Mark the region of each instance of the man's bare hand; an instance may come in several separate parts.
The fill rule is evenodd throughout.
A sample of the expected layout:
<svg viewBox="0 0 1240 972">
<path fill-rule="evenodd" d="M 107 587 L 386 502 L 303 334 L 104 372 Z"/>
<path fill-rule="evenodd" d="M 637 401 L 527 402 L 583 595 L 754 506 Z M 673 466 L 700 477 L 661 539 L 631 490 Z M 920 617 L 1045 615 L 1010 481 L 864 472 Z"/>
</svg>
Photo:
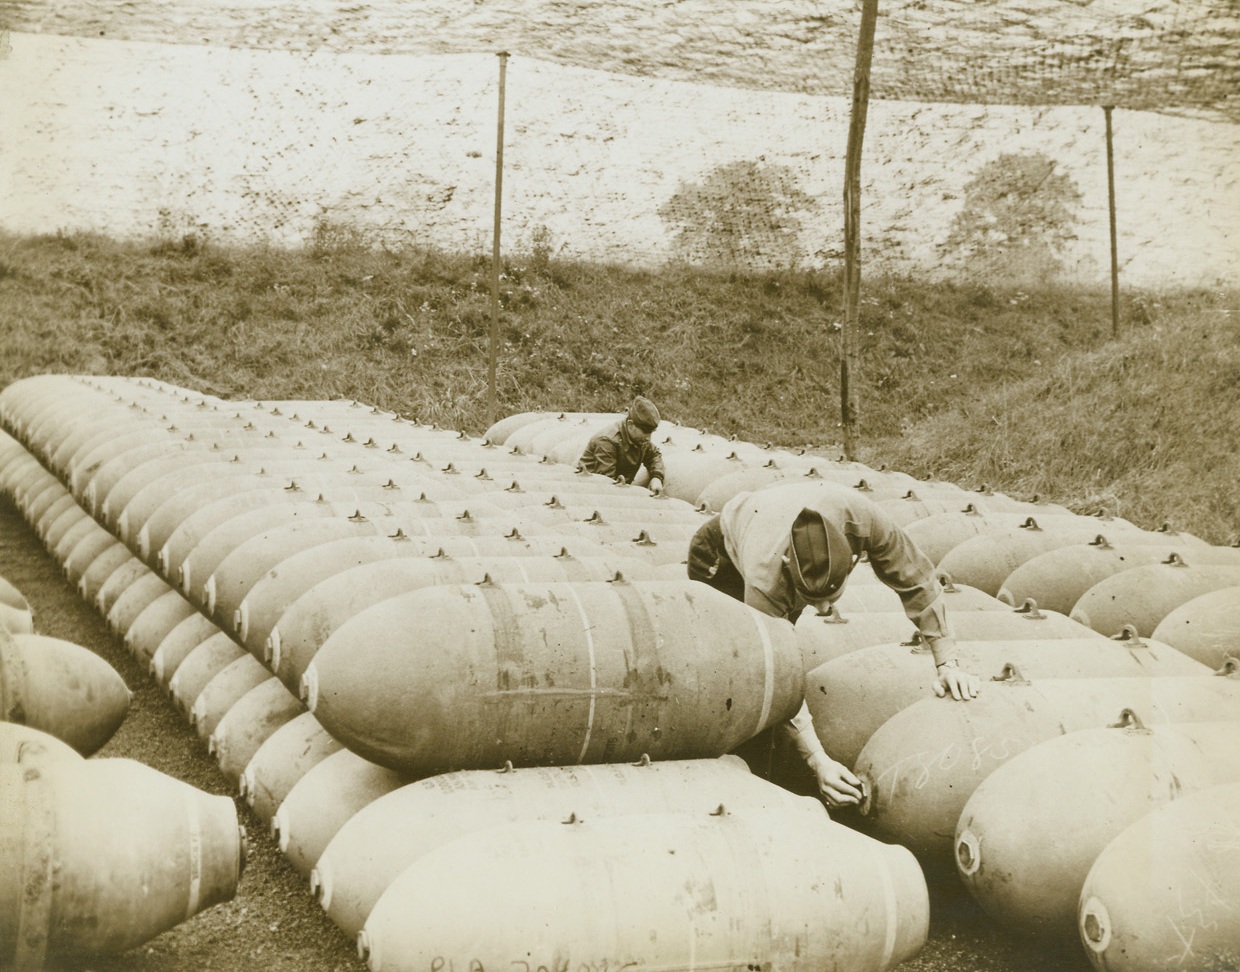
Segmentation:
<svg viewBox="0 0 1240 972">
<path fill-rule="evenodd" d="M 943 697 L 950 693 L 953 699 L 959 701 L 966 701 L 976 697 L 980 688 L 980 681 L 977 676 L 952 664 L 939 665 L 936 672 L 937 678 L 933 686 L 936 696 Z"/>
<path fill-rule="evenodd" d="M 861 780 L 842 764 L 823 754 L 815 757 L 811 765 L 816 775 L 820 794 L 827 806 L 831 808 L 860 804 L 863 796 Z"/>
</svg>

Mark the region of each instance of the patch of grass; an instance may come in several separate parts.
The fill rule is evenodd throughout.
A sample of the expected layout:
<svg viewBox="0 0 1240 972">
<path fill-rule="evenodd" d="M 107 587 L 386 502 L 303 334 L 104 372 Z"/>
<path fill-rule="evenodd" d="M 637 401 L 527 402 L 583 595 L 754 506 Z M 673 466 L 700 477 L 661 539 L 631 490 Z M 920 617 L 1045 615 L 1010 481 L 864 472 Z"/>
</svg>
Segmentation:
<svg viewBox="0 0 1240 972">
<path fill-rule="evenodd" d="M 1124 294 L 1120 340 L 1110 339 L 1110 292 L 1052 286 L 1028 292 L 974 283 L 931 283 L 907 277 L 863 277 L 859 367 L 862 459 L 969 485 L 986 484 L 1025 499 L 1035 493 L 1084 510 L 1102 507 L 1151 527 L 1165 520 L 1219 543 L 1240 534 L 1240 334 L 1236 294 L 1199 291 Z M 304 250 L 226 246 L 200 237 L 156 244 L 121 243 L 90 234 L 0 238 L 0 384 L 44 372 L 147 375 L 226 397 L 270 399 L 347 397 L 476 435 L 489 426 L 487 375 L 492 312 L 490 259 L 419 248 L 370 249 L 345 229 L 326 225 Z M 498 411 L 620 409 L 637 393 L 653 397 L 669 420 L 781 446 L 810 446 L 836 456 L 840 439 L 838 365 L 843 299 L 839 274 L 783 271 L 752 275 L 674 266 L 654 272 L 569 261 L 541 249 L 508 259 L 500 281 Z"/>
</svg>

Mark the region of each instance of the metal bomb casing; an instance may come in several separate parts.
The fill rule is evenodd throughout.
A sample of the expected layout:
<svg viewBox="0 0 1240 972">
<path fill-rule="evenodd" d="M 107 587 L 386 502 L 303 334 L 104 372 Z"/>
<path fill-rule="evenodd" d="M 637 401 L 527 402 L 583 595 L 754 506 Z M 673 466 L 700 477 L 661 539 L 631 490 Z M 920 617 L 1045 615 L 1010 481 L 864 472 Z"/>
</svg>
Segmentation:
<svg viewBox="0 0 1240 972">
<path fill-rule="evenodd" d="M 380 764 L 421 776 L 452 770 L 517 765 L 560 765 L 631 760 L 646 754 L 655 759 L 721 756 L 768 726 L 791 717 L 801 704 L 804 684 L 801 657 L 790 623 L 763 615 L 708 586 L 691 581 L 631 582 L 615 581 L 439 586 L 386 600 L 357 614 L 330 636 L 306 670 L 307 704 L 326 729 L 356 752 Z"/>
<path fill-rule="evenodd" d="M 127 758 L 125 759 L 61 760 L 37 766 L 0 766 L 0 803 L 6 824 L 0 827 L 0 966 L 41 969 L 46 958 L 64 953 L 109 954 L 131 949 L 208 907 L 234 896 L 244 861 L 244 838 L 232 799 L 207 793 Z"/>
<path fill-rule="evenodd" d="M 1170 722 L 1199 722 L 1231 719 L 1240 705 L 1240 676 L 1162 676 L 1146 678 L 1060 678 L 1027 680 L 1017 677 L 986 684 L 978 697 L 966 702 L 931 698 L 916 702 L 892 716 L 870 736 L 854 767 L 866 786 L 861 812 L 869 818 L 871 833 L 909 846 L 922 861 L 954 869 L 953 837 L 964 805 L 983 780 L 1004 763 L 1038 743 L 1078 729 L 1100 728 L 1116 723 L 1124 709 L 1132 709 L 1145 725 Z"/>
<path fill-rule="evenodd" d="M 866 647 L 822 664 L 806 675 L 806 699 L 817 733 L 829 755 L 851 767 L 867 740 L 889 717 L 917 701 L 932 697 L 937 674 L 929 648 L 921 645 L 888 644 Z M 1041 679 L 1067 677 L 1122 677 L 1147 678 L 1164 675 L 1210 675 L 1212 670 L 1166 645 L 1145 641 L 1129 631 L 1114 639 L 1098 637 L 1016 641 L 957 641 L 957 656 L 962 667 L 985 676 L 1002 671 L 1006 664 L 1015 664 L 1026 677 Z"/>
<path fill-rule="evenodd" d="M 1203 971 L 1231 966 L 1240 950 L 1240 925 L 1235 916 L 1240 904 L 1240 784 L 1233 783 L 1204 789 L 1165 805 L 1138 820 L 1113 839 L 1094 862 L 1081 891 L 1078 917 L 1080 934 L 1089 959 L 1100 972 L 1147 972 L 1164 969 Z"/>
<path fill-rule="evenodd" d="M 1240 783 L 1240 748 L 1235 746 L 1240 721 L 1199 722 L 1144 726 L 1130 713 L 1120 726 L 1074 731 L 1037 744 L 996 769 L 976 788 L 960 815 L 956 835 L 957 866 L 966 887 L 987 912 L 1005 928 L 1025 934 L 1074 940 L 1077 932 L 1077 907 L 1082 885 L 1095 859 L 1125 827 L 1162 805 L 1220 783 Z M 1089 780 L 1088 786 L 1057 786 L 1055 780 Z"/>
<path fill-rule="evenodd" d="M 737 755 L 708 759 L 491 770 L 473 770 L 442 774 L 408 784 L 376 799 L 349 818 L 325 847 L 311 875 L 311 884 L 323 909 L 350 936 L 359 933 L 376 901 L 398 876 L 421 857 L 462 836 L 520 820 L 594 819 L 604 816 L 690 810 L 708 812 L 722 805 L 731 809 L 795 805 L 804 799 L 751 774 Z"/>
<path fill-rule="evenodd" d="M 634 967 L 652 969 L 778 969 L 784 972 L 821 972 L 826 969 L 882 972 L 920 951 L 927 935 L 929 903 L 925 878 L 912 855 L 902 847 L 882 843 L 831 820 L 817 799 L 803 798 L 800 806 L 625 815 L 584 819 L 519 821 L 462 837 L 428 853 L 401 874 L 378 900 L 358 940 L 372 972 L 448 967 L 571 970 Z"/>
<path fill-rule="evenodd" d="M 0 629 L 0 719 L 34 727 L 57 737 L 84 755 L 90 755 L 102 747 L 115 732 L 127 714 L 131 695 L 121 676 L 102 658 L 86 648 L 67 641 L 35 634 L 11 635 Z"/>
</svg>

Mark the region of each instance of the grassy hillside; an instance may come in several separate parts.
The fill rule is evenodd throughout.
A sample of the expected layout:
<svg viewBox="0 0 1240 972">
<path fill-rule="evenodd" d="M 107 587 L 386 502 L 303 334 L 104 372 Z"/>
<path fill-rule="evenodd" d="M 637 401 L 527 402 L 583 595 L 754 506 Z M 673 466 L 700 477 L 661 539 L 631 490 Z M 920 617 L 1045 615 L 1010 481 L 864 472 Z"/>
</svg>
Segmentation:
<svg viewBox="0 0 1240 972">
<path fill-rule="evenodd" d="M 864 277 L 861 459 L 970 486 L 986 484 L 1022 498 L 1037 493 L 1084 511 L 1102 508 L 1153 527 L 1165 520 L 1219 543 L 1240 535 L 1240 310 L 1234 293 L 1125 294 L 1119 341 L 1111 340 L 1110 293 L 1070 289 L 1018 292 L 983 286 Z M 28 238 L 0 236 L 0 384 L 42 372 L 144 374 L 229 398 L 350 397 L 476 435 L 489 425 L 487 377 L 490 294 L 489 259 L 418 250 L 369 251 L 348 233 L 327 228 L 305 252 L 217 247 L 193 238 L 155 244 L 123 244 L 84 234 Z M 528 410 L 606 410 L 622 408 L 635 392 L 653 397 L 669 420 L 781 445 L 807 445 L 838 456 L 838 326 L 844 307 L 837 274 L 722 275 L 681 268 L 648 272 L 558 261 L 538 252 L 510 259 L 504 273 L 498 377 L 499 415 Z"/>
</svg>

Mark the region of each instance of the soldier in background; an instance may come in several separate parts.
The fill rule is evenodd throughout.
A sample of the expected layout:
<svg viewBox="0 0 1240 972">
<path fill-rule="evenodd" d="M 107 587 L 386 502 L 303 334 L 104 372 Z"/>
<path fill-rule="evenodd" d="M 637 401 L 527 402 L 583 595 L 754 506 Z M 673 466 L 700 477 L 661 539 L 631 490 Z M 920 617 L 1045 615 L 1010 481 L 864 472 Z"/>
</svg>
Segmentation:
<svg viewBox="0 0 1240 972">
<path fill-rule="evenodd" d="M 594 435 L 589 441 L 578 463 L 578 468 L 587 472 L 602 474 L 622 483 L 632 483 L 640 468 L 644 466 L 649 476 L 648 489 L 657 496 L 662 492 L 665 472 L 661 453 L 651 440 L 651 436 L 659 424 L 660 418 L 658 410 L 650 400 L 637 396 L 623 419 Z"/>
<path fill-rule="evenodd" d="M 822 483 L 793 483 L 738 494 L 699 529 L 689 544 L 688 577 L 711 585 L 767 615 L 795 621 L 804 608 L 811 605 L 823 613 L 838 599 L 851 570 L 865 555 L 877 578 L 898 593 L 905 611 L 933 653 L 936 670 L 935 694 L 961 700 L 975 698 L 979 685 L 978 677 L 958 667 L 954 639 L 946 615 L 942 588 L 931 561 L 880 507 L 848 487 Z M 806 704 L 785 726 L 798 752 L 814 773 L 820 795 L 832 808 L 861 802 L 861 782 L 848 767 L 828 757 L 816 733 Z"/>
</svg>

